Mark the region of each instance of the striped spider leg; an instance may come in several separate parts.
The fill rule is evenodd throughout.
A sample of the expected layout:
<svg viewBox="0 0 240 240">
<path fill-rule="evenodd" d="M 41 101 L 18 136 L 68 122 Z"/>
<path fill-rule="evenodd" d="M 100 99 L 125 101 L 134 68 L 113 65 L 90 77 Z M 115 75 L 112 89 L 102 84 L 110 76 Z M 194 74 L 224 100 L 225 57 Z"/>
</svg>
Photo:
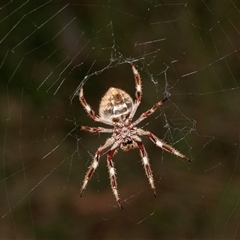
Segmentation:
<svg viewBox="0 0 240 240">
<path fill-rule="evenodd" d="M 189 162 L 191 162 L 191 160 L 187 157 L 171 146 L 167 144 L 163 141 L 161 140 L 153 134 L 151 132 L 143 130 L 143 129 L 138 128 L 137 130 L 137 134 L 141 136 L 141 135 L 144 136 L 148 137 L 155 145 L 170 153 L 171 153 Z"/>
<path fill-rule="evenodd" d="M 92 163 L 89 168 L 89 169 L 86 174 L 82 185 L 81 188 L 80 192 L 80 196 L 82 196 L 84 191 L 86 188 L 88 182 L 91 178 L 92 176 L 99 164 L 99 160 L 102 153 L 107 147 L 111 146 L 114 142 L 114 138 L 112 137 L 113 138 L 108 138 L 104 144 L 104 145 L 99 147 L 96 152 L 93 159 Z"/>
</svg>

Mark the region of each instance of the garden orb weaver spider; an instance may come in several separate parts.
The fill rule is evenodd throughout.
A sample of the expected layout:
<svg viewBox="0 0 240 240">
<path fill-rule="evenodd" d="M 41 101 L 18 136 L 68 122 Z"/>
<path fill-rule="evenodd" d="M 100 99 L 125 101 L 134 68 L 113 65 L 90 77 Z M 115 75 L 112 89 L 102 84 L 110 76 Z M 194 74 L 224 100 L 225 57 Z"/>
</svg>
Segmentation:
<svg viewBox="0 0 240 240">
<path fill-rule="evenodd" d="M 122 90 L 117 88 L 111 87 L 102 98 L 99 107 L 99 115 L 96 115 L 84 97 L 83 88 L 85 82 L 84 79 L 80 86 L 79 98 L 80 102 L 88 114 L 94 121 L 103 123 L 114 127 L 113 129 L 109 129 L 101 127 L 97 127 L 81 126 L 81 130 L 83 130 L 94 133 L 112 133 L 111 137 L 107 139 L 105 143 L 97 149 L 92 162 L 86 174 L 80 190 L 80 195 L 81 197 L 88 183 L 99 164 L 100 157 L 104 150 L 110 147 L 110 149 L 107 154 L 107 164 L 110 178 L 110 182 L 112 190 L 119 207 L 123 209 L 121 204 L 117 186 L 116 172 L 112 158 L 119 147 L 125 151 L 135 148 L 139 148 L 143 166 L 150 185 L 153 191 L 155 198 L 156 196 L 156 190 L 147 152 L 141 140 L 140 136 L 148 137 L 156 146 L 185 160 L 191 162 L 190 159 L 171 146 L 167 144 L 150 132 L 137 127 L 135 126 L 141 122 L 156 111 L 167 99 L 167 98 L 154 104 L 152 108 L 141 114 L 137 120 L 132 121 L 133 118 L 141 101 L 142 95 L 142 87 L 140 74 L 134 65 L 130 62 L 135 80 L 136 91 L 135 94 L 136 99 L 133 101 L 129 94 Z"/>
</svg>

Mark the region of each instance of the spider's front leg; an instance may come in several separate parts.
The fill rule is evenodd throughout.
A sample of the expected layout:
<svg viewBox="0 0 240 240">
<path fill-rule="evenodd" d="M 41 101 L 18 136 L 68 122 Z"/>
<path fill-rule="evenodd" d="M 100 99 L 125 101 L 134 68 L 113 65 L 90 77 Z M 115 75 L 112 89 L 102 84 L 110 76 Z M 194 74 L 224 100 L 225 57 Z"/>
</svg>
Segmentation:
<svg viewBox="0 0 240 240">
<path fill-rule="evenodd" d="M 114 166 L 114 164 L 112 160 L 114 154 L 116 150 L 116 147 L 114 150 L 112 146 L 111 150 L 109 150 L 107 157 L 107 164 L 109 172 L 110 180 L 111 187 L 116 200 L 120 208 L 123 209 L 122 204 L 121 206 L 120 198 L 118 193 L 117 184 L 116 172 Z"/>
<path fill-rule="evenodd" d="M 148 177 L 149 183 L 151 187 L 152 188 L 154 193 L 154 197 L 156 197 L 156 190 L 155 186 L 152 172 L 149 161 L 147 153 L 145 148 L 143 144 L 141 143 L 143 142 L 137 141 L 138 148 L 140 149 L 140 154 L 142 158 L 142 162 L 145 170 L 146 176 Z"/>
<path fill-rule="evenodd" d="M 97 151 L 96 152 L 91 165 L 90 165 L 89 169 L 86 174 L 80 191 L 80 196 L 82 196 L 84 191 L 86 188 L 88 182 L 91 178 L 93 174 L 98 166 L 100 157 L 102 153 L 104 150 L 105 149 L 114 143 L 114 138 L 109 138 L 105 143 L 103 146 L 99 147 Z"/>
</svg>

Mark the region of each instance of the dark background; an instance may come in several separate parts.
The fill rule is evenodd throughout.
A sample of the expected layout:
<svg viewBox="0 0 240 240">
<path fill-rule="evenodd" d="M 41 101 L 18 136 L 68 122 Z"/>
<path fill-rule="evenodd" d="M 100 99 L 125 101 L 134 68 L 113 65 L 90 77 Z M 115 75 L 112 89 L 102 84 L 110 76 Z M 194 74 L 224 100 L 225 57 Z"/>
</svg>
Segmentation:
<svg viewBox="0 0 240 240">
<path fill-rule="evenodd" d="M 85 1 L 0 1 L 0 7 L 0 75 L 0 133 L 1 165 L 0 196 L 0 225 L 1 239 L 111 239 L 116 238 L 148 239 L 159 238 L 228 239 L 240 237 L 239 153 L 240 129 L 239 91 L 240 5 L 237 1 Z M 119 209 L 111 191 L 106 164 L 106 155 L 102 156 L 100 166 L 89 183 L 83 197 L 79 199 L 80 185 L 96 150 L 107 138 L 109 134 L 92 134 L 78 130 L 80 125 L 99 126 L 89 118 L 79 102 L 77 96 L 80 82 L 86 77 L 85 96 L 96 112 L 101 98 L 108 89 L 113 86 L 125 90 L 134 98 L 134 80 L 129 61 L 133 61 L 141 74 L 143 85 L 143 100 L 135 117 L 168 95 L 170 99 L 153 115 L 139 125 L 152 132 L 191 158 L 193 162 L 187 163 L 159 149 L 147 139 L 143 140 L 149 155 L 157 189 L 157 199 L 154 198 L 143 169 L 138 150 L 127 152 L 120 151 L 114 157 L 118 180 L 118 187 L 124 210 Z"/>
</svg>

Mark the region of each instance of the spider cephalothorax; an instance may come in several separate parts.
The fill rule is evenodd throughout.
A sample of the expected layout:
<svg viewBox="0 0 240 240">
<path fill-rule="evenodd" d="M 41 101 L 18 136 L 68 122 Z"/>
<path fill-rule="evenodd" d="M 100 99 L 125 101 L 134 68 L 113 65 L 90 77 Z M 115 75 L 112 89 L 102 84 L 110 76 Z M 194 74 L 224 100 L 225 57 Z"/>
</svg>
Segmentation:
<svg viewBox="0 0 240 240">
<path fill-rule="evenodd" d="M 137 70 L 133 64 L 131 64 L 136 84 L 136 92 L 135 94 L 136 98 L 134 102 L 128 93 L 120 89 L 111 87 L 102 98 L 99 108 L 99 116 L 94 113 L 94 112 L 88 104 L 84 97 L 83 90 L 84 80 L 80 87 L 79 100 L 91 118 L 98 122 L 113 126 L 113 129 L 109 129 L 100 127 L 95 127 L 81 126 L 81 129 L 86 131 L 93 132 L 112 133 L 111 137 L 107 139 L 103 145 L 99 147 L 94 156 L 93 161 L 86 174 L 82 185 L 80 195 L 82 196 L 89 180 L 92 176 L 98 165 L 101 154 L 106 148 L 110 147 L 107 156 L 107 163 L 109 171 L 111 187 L 114 195 L 119 206 L 122 208 L 117 188 L 116 174 L 113 161 L 112 160 L 114 154 L 117 150 L 119 146 L 124 152 L 134 148 L 139 148 L 145 172 L 149 180 L 149 183 L 154 192 L 154 196 L 156 196 L 156 192 L 151 168 L 146 150 L 139 136 L 146 136 L 157 146 L 187 161 L 191 162 L 190 159 L 171 146 L 167 144 L 148 131 L 136 127 L 136 125 L 153 113 L 167 100 L 167 98 L 156 103 L 152 108 L 141 114 L 139 118 L 132 122 L 132 120 L 141 101 L 142 94 L 141 79 Z"/>
</svg>

